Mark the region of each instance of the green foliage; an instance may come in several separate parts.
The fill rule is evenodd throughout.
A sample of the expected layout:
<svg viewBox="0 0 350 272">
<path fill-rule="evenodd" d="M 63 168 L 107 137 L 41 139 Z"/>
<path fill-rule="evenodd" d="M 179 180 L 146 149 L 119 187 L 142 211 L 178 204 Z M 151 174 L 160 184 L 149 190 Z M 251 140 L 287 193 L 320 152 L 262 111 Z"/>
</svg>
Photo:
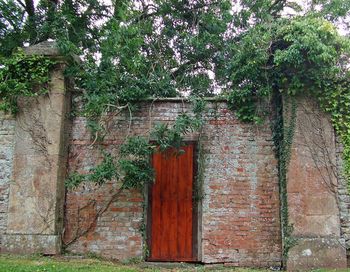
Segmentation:
<svg viewBox="0 0 350 272">
<path fill-rule="evenodd" d="M 83 182 L 89 182 L 93 183 L 97 185 L 101 185 L 110 180 L 118 178 L 118 173 L 115 164 L 114 158 L 109 154 L 103 151 L 103 161 L 92 169 L 90 169 L 88 174 L 80 174 L 76 172 L 71 173 L 69 177 L 66 180 L 65 184 L 67 188 L 72 189 L 76 188 L 80 184 Z"/>
<path fill-rule="evenodd" d="M 69 55 L 73 53 L 83 55 L 83 64 L 70 66 L 66 73 L 74 76 L 78 85 L 84 89 L 85 116 L 96 118 L 106 111 L 110 104 L 119 106 L 130 105 L 146 97 L 168 97 L 181 95 L 183 91 L 200 97 L 213 95 L 218 86 L 227 95 L 230 103 L 240 119 L 244 121 L 262 121 L 257 112 L 256 102 L 271 96 L 273 89 L 293 94 L 306 91 L 324 90 L 324 83 L 339 76 L 339 60 L 348 46 L 347 39 L 340 37 L 331 23 L 344 18 L 348 13 L 350 7 L 346 0 L 328 1 L 321 0 L 299 5 L 292 1 L 260 1 L 244 0 L 240 2 L 239 8 L 230 1 L 199 0 L 193 1 L 171 0 L 161 1 L 155 0 L 148 5 L 144 4 L 137 5 L 131 0 L 112 1 L 111 6 L 95 0 L 51 2 L 39 1 L 38 6 L 34 7 L 33 0 L 27 0 L 23 6 L 14 1 L 9 1 L 6 6 L 2 1 L 0 7 L 4 11 L 0 21 L 4 27 L 0 34 L 1 49 L 0 54 L 7 57 L 15 46 L 23 46 L 24 41 L 33 44 L 52 37 L 57 40 L 63 54 Z M 283 17 L 281 12 L 287 8 L 298 12 L 303 11 L 306 16 Z M 208 71 L 214 72 L 215 76 L 209 76 Z M 96 24 L 96 20 L 101 20 L 104 24 Z M 28 16 L 18 17 L 23 12 Z"/>
<path fill-rule="evenodd" d="M 120 146 L 119 152 L 116 157 L 106 151 L 102 151 L 103 157 L 103 162 L 91 169 L 88 174 L 80 174 L 76 172 L 72 172 L 66 181 L 66 187 L 70 189 L 75 188 L 84 182 L 90 182 L 97 185 L 101 185 L 110 180 L 116 180 L 121 182 L 121 189 L 133 189 L 131 188 L 141 189 L 147 184 L 153 181 L 154 173 L 150 158 L 153 152 L 164 151 L 170 148 L 175 148 L 179 150 L 184 143 L 183 136 L 189 133 L 200 129 L 202 122 L 200 110 L 205 110 L 204 103 L 198 102 L 193 105 L 196 109 L 196 116 L 192 117 L 184 113 L 178 116 L 171 127 L 162 123 L 155 126 L 149 135 L 152 139 L 152 143 L 144 136 L 133 136 L 127 137 L 126 141 Z"/>
<path fill-rule="evenodd" d="M 23 51 L 20 50 L 9 58 L 0 57 L 0 110 L 13 113 L 17 112 L 18 109 L 17 104 L 17 97 L 33 97 L 38 96 L 47 92 L 47 86 L 49 79 L 49 71 L 54 66 L 54 62 L 43 56 L 30 55 L 32 56 L 25 55 Z"/>
<path fill-rule="evenodd" d="M 104 155 L 103 162 L 92 169 L 87 177 L 88 181 L 92 182 L 99 185 L 103 184 L 108 181 L 118 178 L 118 174 L 116 169 L 115 167 L 115 163 L 114 159 L 110 154 L 106 153 L 104 153 Z"/>
<path fill-rule="evenodd" d="M 122 187 L 126 189 L 136 188 L 141 189 L 144 185 L 149 183 L 153 181 L 153 175 L 154 177 L 153 169 L 150 162 L 150 156 L 153 152 L 153 148 L 145 137 L 135 136 L 127 139 L 126 143 L 123 144 L 120 149 L 120 155 L 119 164 L 120 170 L 123 176 L 123 183 Z"/>
<path fill-rule="evenodd" d="M 345 79 L 344 81 L 334 84 L 330 81 L 325 91 L 318 97 L 321 105 L 323 109 L 331 114 L 333 125 L 336 131 L 340 138 L 343 145 L 344 175 L 348 181 L 348 189 L 350 192 L 350 91 L 349 87 L 350 83 L 349 79 Z"/>
<path fill-rule="evenodd" d="M 332 24 L 324 20 L 310 17 L 312 18 L 298 18 L 294 20 L 289 24 L 285 24 L 277 29 L 276 34 L 278 39 L 282 38 L 284 40 L 275 42 L 277 47 L 274 53 L 274 64 L 279 75 L 277 83 L 283 90 L 287 91 L 292 95 L 306 91 L 311 92 L 322 92 L 324 88 L 330 80 L 342 76 L 344 66 L 343 54 L 349 54 L 350 44 L 348 39 L 339 35 Z"/>
<path fill-rule="evenodd" d="M 322 19 L 310 17 L 298 17 L 292 20 L 280 19 L 251 29 L 242 37 L 241 42 L 230 47 L 231 60 L 218 68 L 231 72 L 228 81 L 233 87 L 233 91 L 228 96 L 233 108 L 240 111 L 241 119 L 253 120 L 255 112 L 254 103 L 259 98 L 270 97 L 274 89 L 290 95 L 306 92 L 322 94 L 329 82 L 336 84 L 333 79 L 346 77 L 344 66 L 344 55 L 349 53 L 349 40 L 339 35 L 332 24 Z"/>
<path fill-rule="evenodd" d="M 315 84 L 322 75 L 328 73 L 325 68 L 334 56 L 336 61 L 340 46 L 334 51 L 331 45 L 339 45 L 339 39 L 331 39 L 336 36 L 330 22 L 336 22 L 347 16 L 350 7 L 347 0 L 330 1 L 322 0 L 313 1 L 299 5 L 293 1 L 264 1 L 243 0 L 237 3 L 227 0 L 220 1 L 208 0 L 185 1 L 179 0 L 154 0 L 147 4 L 142 1 L 138 4 L 130 0 L 113 1 L 109 4 L 102 0 L 60 1 L 38 1 L 36 6 L 33 0 L 28 0 L 23 3 L 11 0 L 0 0 L 0 8 L 2 12 L 0 19 L 0 56 L 9 56 L 14 48 L 22 46 L 26 43 L 33 44 L 52 38 L 57 41 L 63 54 L 69 55 L 73 53 L 81 55 L 84 61 L 79 65 L 71 65 L 66 73 L 75 76 L 77 84 L 85 90 L 84 94 L 86 109 L 86 116 L 95 117 L 106 111 L 107 104 L 120 105 L 132 104 L 146 97 L 170 97 L 180 95 L 184 92 L 201 97 L 214 95 L 218 87 L 228 94 L 234 108 L 240 109 L 239 115 L 242 120 L 255 120 L 254 113 L 256 109 L 249 104 L 250 96 L 263 97 L 271 93 L 271 88 L 289 89 L 292 93 Z M 286 8 L 299 12 L 303 11 L 304 17 L 287 17 L 282 15 Z M 216 76 L 209 76 L 210 72 Z"/>
<path fill-rule="evenodd" d="M 214 88 L 206 70 L 211 68 L 211 61 L 221 44 L 221 37 L 224 33 L 231 17 L 229 1 L 197 1 L 185 4 L 178 0 L 156 1 L 152 11 L 151 6 L 137 7 L 132 5 L 130 1 L 125 1 L 125 8 L 118 8 L 118 17 L 110 19 L 99 31 L 101 39 L 97 46 L 101 56 L 100 63 L 95 60 L 94 50 L 88 53 L 79 74 L 74 75 L 80 79 L 76 82 L 85 90 L 85 101 L 91 115 L 101 113 L 104 105 L 109 104 L 124 105 L 128 103 L 132 104 L 146 97 L 172 97 L 181 95 L 181 91 L 185 91 L 203 96 L 213 94 Z"/>
<path fill-rule="evenodd" d="M 348 16 L 350 7 L 349 0 L 316 0 L 300 5 L 293 1 L 249 0 L 239 1 L 239 7 L 234 5 L 234 1 L 198 0 L 193 1 L 173 0 L 134 1 L 128 0 L 110 1 L 87 0 L 39 1 L 36 6 L 33 0 L 20 1 L 0 0 L 0 85 L 1 109 L 15 112 L 17 96 L 35 96 L 46 92 L 49 70 L 52 64 L 47 59 L 38 56 L 28 57 L 21 53 L 12 55 L 14 49 L 27 43 L 31 45 L 51 38 L 55 39 L 64 55 L 79 54 L 84 61 L 80 64 L 70 64 L 66 74 L 75 77 L 76 84 L 84 90 L 84 115 L 90 119 L 89 125 L 99 141 L 107 131 L 100 125 L 101 115 L 108 112 L 128 108 L 130 113 L 137 102 L 148 97 L 172 97 L 187 94 L 194 96 L 193 117 L 186 114 L 180 115 L 174 124 L 158 124 L 150 134 L 155 143 L 152 147 L 145 138 L 132 137 L 123 144 L 117 159 L 106 153 L 101 165 L 94 167 L 88 175 L 72 174 L 67 185 L 74 187 L 84 180 L 100 184 L 110 179 L 123 179 L 124 188 L 140 187 L 153 178 L 148 158 L 157 145 L 162 150 L 181 147 L 184 135 L 200 128 L 203 122 L 201 115 L 205 105 L 198 97 L 213 96 L 220 89 L 226 96 L 230 106 L 241 121 L 260 123 L 263 103 L 277 93 L 292 98 L 305 93 L 318 99 L 323 109 L 331 114 L 334 126 L 344 146 L 345 173 L 350 182 L 350 87 L 348 62 L 350 53 L 350 38 L 339 36 L 333 24 Z M 281 194 L 285 197 L 286 173 L 293 129 L 292 124 L 278 132 L 277 151 L 280 161 Z M 289 17 L 282 15 L 287 7 L 297 14 Z M 289 226 L 286 222 L 284 233 L 288 234 Z M 286 209 L 282 216 L 284 221 L 288 216 Z M 286 200 L 280 202 L 287 208 Z M 349 28 L 343 19 L 344 28 Z"/>
<path fill-rule="evenodd" d="M 228 104 L 230 109 L 234 111 L 236 115 L 241 121 L 246 122 L 255 122 L 259 121 L 259 116 L 257 116 L 256 111 L 257 106 L 256 104 L 255 97 L 251 94 L 250 90 L 232 90 L 234 91 L 230 92 L 227 98 Z"/>
<path fill-rule="evenodd" d="M 150 161 L 140 160 L 132 160 L 121 159 L 119 162 L 121 170 L 124 175 L 124 177 L 123 188 L 128 189 L 134 188 L 139 189 L 143 188 L 143 185 L 148 183 L 152 181 L 153 179 L 153 170 L 149 162 Z"/>
<path fill-rule="evenodd" d="M 86 176 L 82 174 L 76 173 L 78 172 L 72 172 L 74 173 L 70 173 L 69 177 L 65 180 L 65 186 L 69 189 L 74 189 L 80 185 L 80 184 L 86 180 L 87 180 Z"/>
<path fill-rule="evenodd" d="M 287 187 L 287 175 L 291 154 L 291 148 L 295 131 L 297 106 L 295 98 L 287 99 L 282 102 L 282 98 L 280 94 L 275 93 L 273 98 L 275 109 L 275 118 L 273 130 L 273 138 L 276 150 L 276 155 L 278 159 L 278 169 L 281 210 L 281 222 L 283 242 L 283 263 L 285 263 L 288 257 L 289 250 L 296 244 L 297 240 L 292 235 L 293 227 L 289 222 L 288 204 Z M 283 118 L 283 110 L 285 113 L 286 118 Z M 283 102 L 284 109 L 281 107 Z"/>
<path fill-rule="evenodd" d="M 244 121 L 259 121 L 260 117 L 257 113 L 257 108 L 259 101 L 270 98 L 274 92 L 279 92 L 288 97 L 293 97 L 303 94 L 308 94 L 318 99 L 323 109 L 331 114 L 334 126 L 344 145 L 345 174 L 350 182 L 350 100 L 350 87 L 348 63 L 348 58 L 350 54 L 350 42 L 348 38 L 339 35 L 334 27 L 329 21 L 310 15 L 289 20 L 285 19 L 280 19 L 253 27 L 242 36 L 240 43 L 232 44 L 228 53 L 232 59 L 218 66 L 218 74 L 227 76 L 225 72 L 230 71 L 226 85 L 232 84 L 232 90 L 227 92 L 228 101 L 238 118 Z"/>
<path fill-rule="evenodd" d="M 151 133 L 151 137 L 155 142 L 161 151 L 166 151 L 165 150 L 173 147 L 179 150 L 183 144 L 183 135 L 188 134 L 197 130 L 201 127 L 202 123 L 202 118 L 192 118 L 187 114 L 183 113 L 177 117 L 172 127 L 165 123 L 161 123 L 156 125 L 154 129 Z"/>
<path fill-rule="evenodd" d="M 193 97 L 189 97 L 190 101 L 192 105 L 192 111 L 194 114 L 196 119 L 201 123 L 202 123 L 203 119 L 202 120 L 202 115 L 205 111 L 206 113 L 206 107 L 207 103 L 205 100 L 195 96 L 191 96 Z"/>
</svg>

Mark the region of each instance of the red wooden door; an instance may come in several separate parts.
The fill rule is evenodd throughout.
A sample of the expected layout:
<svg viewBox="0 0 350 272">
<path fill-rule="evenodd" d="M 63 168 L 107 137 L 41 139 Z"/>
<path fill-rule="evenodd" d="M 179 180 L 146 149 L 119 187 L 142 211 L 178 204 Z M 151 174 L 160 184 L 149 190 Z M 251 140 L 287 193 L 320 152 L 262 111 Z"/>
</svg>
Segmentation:
<svg viewBox="0 0 350 272">
<path fill-rule="evenodd" d="M 148 260 L 153 261 L 196 261 L 196 248 L 195 229 L 196 225 L 193 219 L 196 217 L 193 202 L 194 160 L 194 144 L 182 147 L 185 153 L 176 155 L 173 149 L 162 154 L 158 153 L 153 155 L 153 164 L 156 175 L 155 183 L 151 186 L 149 198 L 150 217 L 149 224 L 150 228 L 148 233 L 150 254 Z"/>
</svg>

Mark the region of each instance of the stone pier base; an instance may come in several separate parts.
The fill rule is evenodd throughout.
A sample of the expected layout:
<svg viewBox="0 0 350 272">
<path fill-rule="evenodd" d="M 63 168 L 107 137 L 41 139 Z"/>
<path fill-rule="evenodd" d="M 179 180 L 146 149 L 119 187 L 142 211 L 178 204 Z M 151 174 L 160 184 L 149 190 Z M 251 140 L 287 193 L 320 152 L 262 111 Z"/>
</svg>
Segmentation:
<svg viewBox="0 0 350 272">
<path fill-rule="evenodd" d="M 330 238 L 301 238 L 297 240 L 297 244 L 290 250 L 288 260 L 288 270 L 298 270 L 302 268 L 306 270 L 317 268 L 340 268 L 338 267 L 346 268 L 346 260 L 345 256 L 346 252 L 345 247 L 345 242 L 340 240 L 337 238 Z"/>
<path fill-rule="evenodd" d="M 60 253 L 61 247 L 61 237 L 58 235 L 51 235 L 29 234 L 7 234 L 3 236 L 3 244 L 4 248 L 3 252 L 7 253 L 30 254 L 35 254 L 54 255 Z"/>
</svg>

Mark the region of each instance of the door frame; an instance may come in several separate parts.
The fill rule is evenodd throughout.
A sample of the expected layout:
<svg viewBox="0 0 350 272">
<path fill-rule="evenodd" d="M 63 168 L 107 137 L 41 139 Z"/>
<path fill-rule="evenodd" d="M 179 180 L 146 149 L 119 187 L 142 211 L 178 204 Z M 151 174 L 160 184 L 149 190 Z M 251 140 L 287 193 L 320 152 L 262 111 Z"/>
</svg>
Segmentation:
<svg viewBox="0 0 350 272">
<path fill-rule="evenodd" d="M 189 140 L 185 140 L 183 145 L 193 145 L 193 181 L 192 208 L 193 206 L 192 215 L 192 235 L 193 239 L 192 243 L 193 261 L 185 261 L 187 262 L 196 263 L 201 262 L 201 246 L 202 220 L 202 197 L 196 199 L 196 190 L 202 192 L 202 188 L 197 180 L 198 168 L 197 156 L 198 150 L 198 146 L 197 141 Z M 145 186 L 145 210 L 144 217 L 145 215 L 146 233 L 145 241 L 147 248 L 145 251 L 145 261 L 153 261 L 149 259 L 152 240 L 152 226 L 151 222 L 152 216 L 152 191 L 153 183 L 149 183 L 148 186 Z M 182 261 L 171 261 L 166 260 L 162 261 L 155 261 L 158 262 L 184 262 Z M 150 160 L 152 165 L 153 165 L 152 161 L 153 157 L 151 156 Z"/>
</svg>

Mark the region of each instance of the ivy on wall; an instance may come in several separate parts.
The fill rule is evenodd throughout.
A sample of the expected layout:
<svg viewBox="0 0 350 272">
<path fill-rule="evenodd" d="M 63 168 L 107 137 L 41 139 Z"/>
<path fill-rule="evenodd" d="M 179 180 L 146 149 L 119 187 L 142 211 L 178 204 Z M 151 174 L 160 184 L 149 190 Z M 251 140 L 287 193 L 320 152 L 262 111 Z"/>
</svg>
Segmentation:
<svg viewBox="0 0 350 272">
<path fill-rule="evenodd" d="M 286 263 L 288 256 L 289 249 L 295 245 L 297 241 L 293 236 L 292 238 L 293 226 L 289 222 L 287 191 L 287 177 L 288 167 L 290 160 L 296 121 L 297 103 L 295 98 L 287 98 L 283 100 L 281 94 L 275 94 L 273 98 L 273 102 L 275 109 L 274 123 L 272 128 L 273 132 L 273 138 L 275 146 L 275 150 L 278 160 L 278 172 L 281 209 L 280 216 L 282 231 L 283 263 Z"/>
<path fill-rule="evenodd" d="M 350 93 L 349 88 L 350 82 L 350 78 L 335 85 L 330 83 L 328 87 L 323 94 L 319 96 L 319 100 L 322 108 L 331 115 L 332 122 L 335 129 L 337 133 L 340 137 L 343 145 L 344 174 L 348 181 L 347 186 L 350 193 Z"/>
<path fill-rule="evenodd" d="M 7 112 L 15 113 L 18 111 L 17 100 L 18 97 L 35 97 L 47 93 L 48 89 L 49 75 L 51 69 L 55 63 L 55 62 L 46 57 L 37 55 L 26 55 L 23 50 L 19 50 L 9 58 L 3 57 L 0 58 L 0 110 Z"/>
</svg>

